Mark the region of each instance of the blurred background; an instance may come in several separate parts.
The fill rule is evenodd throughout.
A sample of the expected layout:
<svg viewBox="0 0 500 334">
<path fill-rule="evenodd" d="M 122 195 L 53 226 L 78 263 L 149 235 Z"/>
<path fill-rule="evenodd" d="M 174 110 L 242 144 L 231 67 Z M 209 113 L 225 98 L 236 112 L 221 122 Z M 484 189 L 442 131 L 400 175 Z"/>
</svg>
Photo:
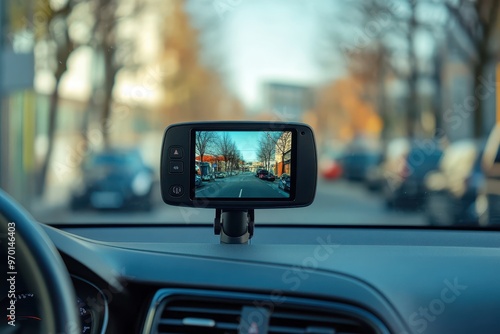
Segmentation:
<svg viewBox="0 0 500 334">
<path fill-rule="evenodd" d="M 180 223 L 212 222 L 200 209 L 173 208 L 161 203 L 158 187 L 160 150 L 163 131 L 169 124 L 182 121 L 231 120 L 298 121 L 310 124 L 315 132 L 320 162 L 318 191 L 315 203 L 309 208 L 290 210 L 271 210 L 258 221 L 272 223 L 313 223 L 450 226 L 455 225 L 491 226 L 500 223 L 500 164 L 498 124 L 500 120 L 500 0 L 314 0 L 3 0 L 0 4 L 0 186 L 28 208 L 38 220 L 49 223 L 173 222 Z M 121 204 L 126 199 L 140 210 L 124 213 L 98 203 Z M 99 197 L 89 201 L 89 193 L 100 187 Z"/>
</svg>

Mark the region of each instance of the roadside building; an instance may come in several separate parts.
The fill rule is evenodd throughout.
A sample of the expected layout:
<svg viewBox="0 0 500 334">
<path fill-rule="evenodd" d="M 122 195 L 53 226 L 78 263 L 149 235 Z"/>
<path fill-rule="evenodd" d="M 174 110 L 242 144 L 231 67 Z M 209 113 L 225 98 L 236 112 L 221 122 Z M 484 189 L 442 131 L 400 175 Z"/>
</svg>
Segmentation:
<svg viewBox="0 0 500 334">
<path fill-rule="evenodd" d="M 310 87 L 303 85 L 296 85 L 278 82 L 269 82 L 265 84 L 264 89 L 265 101 L 267 110 L 271 111 L 275 119 L 282 121 L 301 121 L 305 112 L 311 109 L 313 105 L 313 95 Z"/>
<path fill-rule="evenodd" d="M 33 2 L 1 1 L 0 6 L 0 144 L 0 187 L 9 193 L 24 205 L 29 204 L 33 191 L 35 174 L 34 142 L 34 134 L 36 130 L 35 115 L 36 97 L 33 90 L 34 70 L 34 38 L 35 28 L 31 19 L 33 11 Z"/>
<path fill-rule="evenodd" d="M 290 175 L 291 171 L 291 156 L 292 140 L 292 136 L 290 132 L 284 132 L 279 138 L 276 143 L 275 150 L 275 157 L 274 174 L 278 177 L 285 173 Z"/>
</svg>

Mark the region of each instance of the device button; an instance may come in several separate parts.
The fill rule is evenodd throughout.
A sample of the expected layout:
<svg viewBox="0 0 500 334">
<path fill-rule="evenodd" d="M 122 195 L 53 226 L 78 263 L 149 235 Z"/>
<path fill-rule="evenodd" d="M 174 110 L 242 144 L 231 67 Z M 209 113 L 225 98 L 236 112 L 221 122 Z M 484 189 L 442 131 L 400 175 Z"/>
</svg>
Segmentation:
<svg viewBox="0 0 500 334">
<path fill-rule="evenodd" d="M 172 185 L 170 189 L 170 194 L 175 197 L 179 197 L 183 195 L 183 187 L 180 185 Z"/>
<path fill-rule="evenodd" d="M 174 162 L 170 162 L 170 173 L 182 173 L 183 171 L 183 162 L 179 161 L 172 161 Z"/>
<path fill-rule="evenodd" d="M 174 159 L 178 159 L 183 157 L 183 150 L 182 148 L 177 146 L 172 146 L 174 147 L 170 147 L 170 158 Z"/>
</svg>

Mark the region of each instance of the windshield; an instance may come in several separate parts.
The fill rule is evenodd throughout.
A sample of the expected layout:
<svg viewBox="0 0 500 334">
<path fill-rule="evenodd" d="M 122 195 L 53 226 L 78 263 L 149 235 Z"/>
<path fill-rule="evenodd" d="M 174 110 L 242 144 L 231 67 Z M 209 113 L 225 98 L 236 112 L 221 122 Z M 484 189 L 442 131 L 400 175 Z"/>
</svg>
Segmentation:
<svg viewBox="0 0 500 334">
<path fill-rule="evenodd" d="M 500 131 L 496 125 L 500 120 L 500 6 L 497 0 L 390 0 L 58 0 L 7 0 L 0 3 L 0 103 L 0 186 L 25 206 L 39 220 L 48 224 L 107 223 L 212 223 L 215 210 L 169 207 L 162 202 L 159 186 L 160 153 L 164 129 L 172 123 L 191 121 L 250 120 L 308 123 L 314 131 L 319 164 L 316 201 L 307 208 L 266 210 L 256 214 L 258 224 L 333 224 L 437 226 L 491 226 L 500 223 Z M 246 179 L 284 198 L 291 192 L 290 146 L 278 153 L 273 145 L 265 156 L 214 152 L 203 145 L 202 131 L 196 149 L 195 190 L 202 195 L 211 184 Z M 265 145 L 253 137 L 255 148 Z"/>
</svg>

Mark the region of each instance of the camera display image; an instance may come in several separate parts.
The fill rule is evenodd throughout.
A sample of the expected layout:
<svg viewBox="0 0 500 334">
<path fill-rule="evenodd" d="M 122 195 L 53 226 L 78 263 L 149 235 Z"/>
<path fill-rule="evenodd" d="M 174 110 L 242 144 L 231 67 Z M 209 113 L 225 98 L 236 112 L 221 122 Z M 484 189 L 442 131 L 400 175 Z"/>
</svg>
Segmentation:
<svg viewBox="0 0 500 334">
<path fill-rule="evenodd" d="M 195 198 L 216 198 L 235 199 L 239 198 L 246 199 L 250 198 L 269 199 L 290 199 L 290 192 L 292 164 L 292 131 L 195 131 L 195 173 L 194 177 L 195 193 Z"/>
</svg>

